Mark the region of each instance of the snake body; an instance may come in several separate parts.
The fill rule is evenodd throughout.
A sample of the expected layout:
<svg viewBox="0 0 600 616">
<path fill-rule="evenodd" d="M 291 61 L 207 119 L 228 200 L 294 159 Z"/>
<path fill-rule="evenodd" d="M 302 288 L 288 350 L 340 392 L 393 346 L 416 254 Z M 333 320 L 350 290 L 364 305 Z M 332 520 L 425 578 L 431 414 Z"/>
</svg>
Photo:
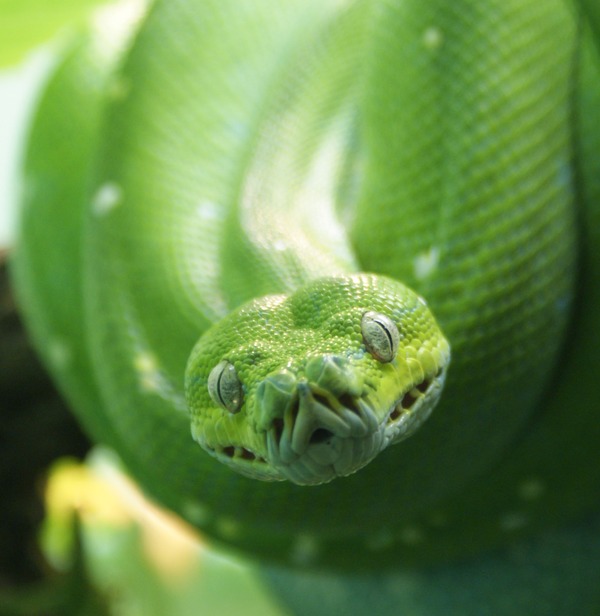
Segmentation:
<svg viewBox="0 0 600 616">
<path fill-rule="evenodd" d="M 473 553 L 593 509 L 600 493 L 599 422 L 595 421 L 600 340 L 597 310 L 600 305 L 600 63 L 587 27 L 564 0 L 353 1 L 159 1 L 126 44 L 99 45 L 100 34 L 76 43 L 47 86 L 36 117 L 25 163 L 25 188 L 15 278 L 30 328 L 43 357 L 89 432 L 115 449 L 148 493 L 215 538 L 271 559 L 298 564 L 359 568 L 440 561 Z"/>
</svg>

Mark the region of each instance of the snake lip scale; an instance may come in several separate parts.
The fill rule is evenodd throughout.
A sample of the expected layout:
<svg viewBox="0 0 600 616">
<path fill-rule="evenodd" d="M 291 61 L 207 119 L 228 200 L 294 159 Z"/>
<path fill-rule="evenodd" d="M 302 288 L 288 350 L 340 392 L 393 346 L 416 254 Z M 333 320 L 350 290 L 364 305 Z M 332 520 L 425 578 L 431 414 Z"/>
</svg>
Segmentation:
<svg viewBox="0 0 600 616">
<path fill-rule="evenodd" d="M 311 485 L 326 483 L 337 477 L 350 475 L 367 464 L 385 447 L 411 436 L 430 415 L 443 389 L 446 371 L 442 365 L 437 371 L 404 388 L 381 421 L 378 420 L 368 395 L 354 396 L 346 393 L 334 398 L 331 394 L 305 381 L 298 382 L 298 392 L 284 417 L 273 420 L 272 425 L 264 434 L 264 446 L 269 455 L 265 457 L 246 447 L 234 443 L 215 447 L 206 446 L 210 453 L 222 462 L 229 463 L 234 459 L 242 474 L 245 466 L 253 476 L 269 463 L 279 469 L 283 477 L 298 484 Z M 269 479 L 279 479 L 265 475 Z"/>
</svg>

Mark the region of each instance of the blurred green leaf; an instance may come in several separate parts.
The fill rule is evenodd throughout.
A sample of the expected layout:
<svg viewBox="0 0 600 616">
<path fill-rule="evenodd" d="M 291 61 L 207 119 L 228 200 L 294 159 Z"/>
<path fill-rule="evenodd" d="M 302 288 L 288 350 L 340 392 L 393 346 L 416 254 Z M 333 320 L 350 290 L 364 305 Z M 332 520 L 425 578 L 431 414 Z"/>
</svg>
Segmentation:
<svg viewBox="0 0 600 616">
<path fill-rule="evenodd" d="M 47 584 L 36 590 L 35 603 L 24 593 L 14 597 L 3 597 L 0 590 L 0 616 L 29 616 L 33 614 L 76 616 L 106 616 L 113 613 L 122 616 L 189 616 L 242 613 L 246 616 L 289 616 L 259 575 L 257 564 L 209 546 L 179 521 L 149 503 L 122 472 L 118 458 L 106 449 L 95 449 L 85 465 L 68 458 L 59 460 L 51 469 L 45 495 L 47 515 L 42 534 L 42 547 L 49 564 L 59 572 L 58 584 Z"/>
<path fill-rule="evenodd" d="M 91 8 L 103 3 L 103 0 L 0 0 L 0 66 L 16 63 L 33 47 L 49 39 L 67 24 L 83 20 Z"/>
</svg>

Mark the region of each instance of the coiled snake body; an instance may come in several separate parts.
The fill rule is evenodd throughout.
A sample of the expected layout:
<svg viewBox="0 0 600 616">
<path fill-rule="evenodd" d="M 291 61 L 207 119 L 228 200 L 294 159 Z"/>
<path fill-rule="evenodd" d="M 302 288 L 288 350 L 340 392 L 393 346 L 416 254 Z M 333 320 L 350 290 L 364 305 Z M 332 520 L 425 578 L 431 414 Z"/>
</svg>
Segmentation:
<svg viewBox="0 0 600 616">
<path fill-rule="evenodd" d="M 598 398 L 600 275 L 600 73 L 591 35 L 564 0 L 443 1 L 159 1 L 127 44 L 127 54 L 101 33 L 77 44 L 48 84 L 37 115 L 26 160 L 21 235 L 15 262 L 15 278 L 36 344 L 88 431 L 117 451 L 148 493 L 215 538 L 277 561 L 343 567 L 377 567 L 461 557 L 592 509 L 600 489 Z"/>
</svg>

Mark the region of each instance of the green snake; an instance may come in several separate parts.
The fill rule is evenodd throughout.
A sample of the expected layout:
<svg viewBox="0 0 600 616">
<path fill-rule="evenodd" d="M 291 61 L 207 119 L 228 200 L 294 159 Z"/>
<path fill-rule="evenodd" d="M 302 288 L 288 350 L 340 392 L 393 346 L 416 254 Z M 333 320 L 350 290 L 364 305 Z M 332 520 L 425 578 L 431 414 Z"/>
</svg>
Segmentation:
<svg viewBox="0 0 600 616">
<path fill-rule="evenodd" d="M 274 562 L 344 569 L 371 569 L 460 559 L 576 517 L 597 508 L 600 490 L 598 399 L 600 266 L 600 65 L 589 24 L 566 0 L 415 1 L 401 0 L 162 0 L 118 41 L 101 30 L 74 43 L 45 86 L 25 156 L 21 225 L 13 272 L 24 312 L 39 351 L 88 432 L 117 451 L 130 472 L 150 495 L 217 540 Z"/>
</svg>

